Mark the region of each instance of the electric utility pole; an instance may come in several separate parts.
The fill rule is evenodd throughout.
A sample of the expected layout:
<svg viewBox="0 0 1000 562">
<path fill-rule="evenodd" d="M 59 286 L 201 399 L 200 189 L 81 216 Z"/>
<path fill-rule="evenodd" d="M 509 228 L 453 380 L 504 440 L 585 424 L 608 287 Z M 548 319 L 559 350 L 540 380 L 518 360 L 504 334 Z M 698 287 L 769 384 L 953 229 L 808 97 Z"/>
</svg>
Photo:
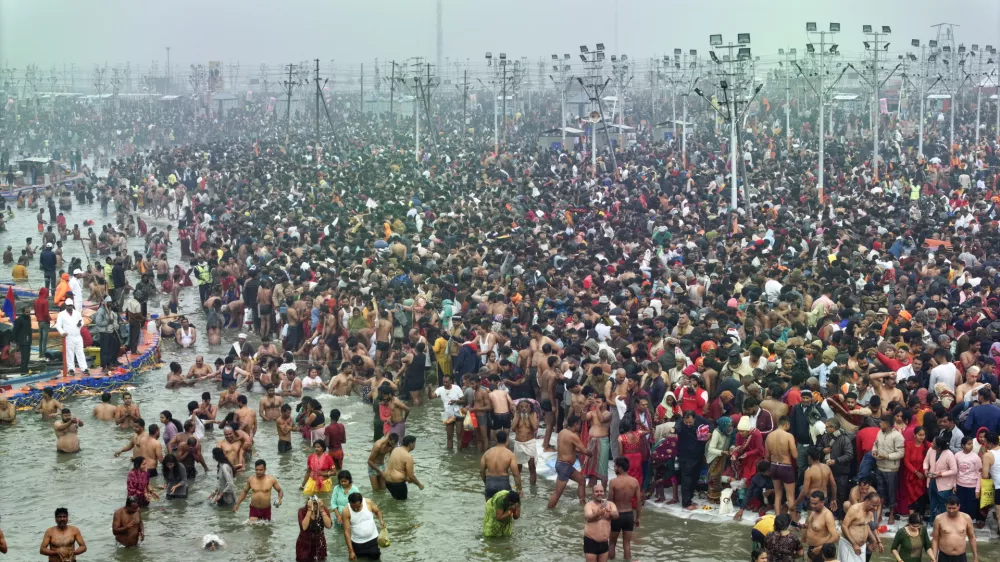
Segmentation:
<svg viewBox="0 0 1000 562">
<path fill-rule="evenodd" d="M 286 104 L 286 135 L 288 134 L 290 123 L 290 111 L 293 87 L 298 83 L 292 79 L 293 73 L 298 66 L 294 64 L 287 64 L 288 74 L 288 79 L 282 83 L 286 88 L 287 101 Z"/>
</svg>

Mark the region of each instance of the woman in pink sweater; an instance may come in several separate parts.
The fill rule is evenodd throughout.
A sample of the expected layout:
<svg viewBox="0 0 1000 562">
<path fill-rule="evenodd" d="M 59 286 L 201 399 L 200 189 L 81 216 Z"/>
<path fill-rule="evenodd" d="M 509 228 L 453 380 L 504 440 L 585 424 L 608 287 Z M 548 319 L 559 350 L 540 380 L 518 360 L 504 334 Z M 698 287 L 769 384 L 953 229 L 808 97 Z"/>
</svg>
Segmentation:
<svg viewBox="0 0 1000 562">
<path fill-rule="evenodd" d="M 961 503 L 961 511 L 967 514 L 978 524 L 982 519 L 979 508 L 980 502 L 978 495 L 980 491 L 980 478 L 982 466 L 982 460 L 978 454 L 972 451 L 974 438 L 966 435 L 962 440 L 962 449 L 955 456 L 958 469 L 956 492 Z"/>
<path fill-rule="evenodd" d="M 927 452 L 923 465 L 924 471 L 927 476 L 928 488 L 931 509 L 930 516 L 930 521 L 934 521 L 935 516 L 945 511 L 945 500 L 955 494 L 957 482 L 958 468 L 955 456 L 950 450 L 948 436 L 940 435 L 934 439 L 932 446 Z"/>
</svg>

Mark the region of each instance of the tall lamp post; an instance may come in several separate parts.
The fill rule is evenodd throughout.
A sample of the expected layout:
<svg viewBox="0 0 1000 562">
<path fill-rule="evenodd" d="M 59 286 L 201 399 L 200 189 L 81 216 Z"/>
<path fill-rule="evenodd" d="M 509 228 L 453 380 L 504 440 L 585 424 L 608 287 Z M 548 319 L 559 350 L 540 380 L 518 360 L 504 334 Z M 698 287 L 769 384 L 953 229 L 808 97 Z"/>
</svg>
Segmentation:
<svg viewBox="0 0 1000 562">
<path fill-rule="evenodd" d="M 566 138 L 566 118 L 565 99 L 566 93 L 569 83 L 567 78 L 571 67 L 569 63 L 570 58 L 570 54 L 565 53 L 561 61 L 557 54 L 552 54 L 551 57 L 553 63 L 552 68 L 555 75 L 559 76 L 558 81 L 553 74 L 549 76 L 560 92 L 561 127 L 562 139 L 562 149 L 565 150 Z"/>
<path fill-rule="evenodd" d="M 878 62 L 879 49 L 888 51 L 889 43 L 883 40 L 885 36 L 891 34 L 891 26 L 881 26 L 881 32 L 875 31 L 871 25 L 863 25 L 863 34 L 871 40 L 864 42 L 865 49 L 872 54 L 873 115 L 872 123 L 873 139 L 873 158 L 872 162 L 875 175 L 875 179 L 879 177 L 879 124 L 881 112 L 880 103 L 880 80 Z"/>
<path fill-rule="evenodd" d="M 824 113 L 826 100 L 825 83 L 824 85 L 826 68 L 825 61 L 827 57 L 837 53 L 838 46 L 834 44 L 827 51 L 826 44 L 826 37 L 840 32 L 840 23 L 830 23 L 828 31 L 819 31 L 815 22 L 807 22 L 806 27 L 807 33 L 814 36 L 818 35 L 820 39 L 820 48 L 818 53 L 819 63 L 819 86 L 817 91 L 819 98 L 819 110 L 818 127 L 819 131 L 818 146 L 819 150 L 818 159 L 818 193 L 820 204 L 822 204 L 825 185 L 825 144 Z M 814 43 L 808 43 L 807 50 L 810 54 L 817 55 Z"/>
</svg>

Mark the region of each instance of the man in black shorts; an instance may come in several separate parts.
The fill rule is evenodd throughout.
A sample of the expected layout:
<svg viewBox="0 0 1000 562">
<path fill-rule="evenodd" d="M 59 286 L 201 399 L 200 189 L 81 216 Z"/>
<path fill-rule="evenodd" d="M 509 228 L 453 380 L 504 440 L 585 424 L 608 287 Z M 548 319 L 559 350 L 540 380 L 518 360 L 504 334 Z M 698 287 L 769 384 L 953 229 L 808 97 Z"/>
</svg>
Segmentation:
<svg viewBox="0 0 1000 562">
<path fill-rule="evenodd" d="M 608 500 L 616 506 L 619 515 L 617 519 L 612 519 L 610 523 L 610 550 L 609 557 L 614 557 L 614 551 L 620 533 L 621 534 L 624 559 L 631 559 L 631 540 L 633 531 L 641 514 L 641 486 L 637 480 L 628 474 L 630 463 L 629 459 L 619 456 L 614 462 L 615 478 L 610 480 L 608 487 Z"/>
<path fill-rule="evenodd" d="M 584 531 L 584 551 L 587 562 L 604 562 L 608 560 L 610 547 L 609 542 L 611 531 L 611 522 L 620 516 L 614 503 L 606 500 L 603 484 L 599 481 L 594 484 L 592 500 L 585 504 L 584 509 L 585 526 Z"/>
</svg>

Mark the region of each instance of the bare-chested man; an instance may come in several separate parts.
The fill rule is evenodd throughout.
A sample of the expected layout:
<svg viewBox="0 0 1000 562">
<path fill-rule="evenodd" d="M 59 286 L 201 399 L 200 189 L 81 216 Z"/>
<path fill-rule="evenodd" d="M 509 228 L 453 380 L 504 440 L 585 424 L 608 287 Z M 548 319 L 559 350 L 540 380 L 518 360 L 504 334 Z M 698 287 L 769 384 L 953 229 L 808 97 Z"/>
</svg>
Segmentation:
<svg viewBox="0 0 1000 562">
<path fill-rule="evenodd" d="M 492 408 L 490 401 L 490 394 L 488 390 L 482 386 L 482 380 L 481 376 L 471 374 L 464 377 L 469 383 L 475 391 L 473 404 L 470 410 L 475 414 L 478 421 L 478 426 L 475 431 L 475 439 L 480 452 L 485 452 L 488 439 L 487 421 Z"/>
<path fill-rule="evenodd" d="M 491 429 L 494 436 L 501 431 L 509 432 L 512 424 L 512 417 L 513 403 L 507 390 L 499 387 L 500 377 L 497 375 L 491 375 L 490 379 L 494 386 L 494 389 L 490 391 L 488 395 L 491 408 Z"/>
<path fill-rule="evenodd" d="M 606 408 L 606 401 L 591 388 L 587 388 L 584 394 L 586 401 L 586 410 L 582 418 L 588 426 L 588 441 L 586 445 L 591 454 L 584 465 L 584 472 L 588 479 L 588 486 L 592 486 L 599 479 L 606 487 L 608 483 L 608 469 L 610 450 L 609 434 L 612 415 Z"/>
<path fill-rule="evenodd" d="M 782 499 L 784 498 L 788 511 L 793 520 L 796 520 L 795 497 L 796 473 L 792 463 L 797 457 L 797 449 L 794 438 L 788 430 L 790 426 L 790 419 L 786 416 L 778 420 L 777 428 L 768 435 L 765 441 L 767 457 L 771 464 L 770 475 L 773 481 L 775 493 L 775 509 L 780 515 L 782 508 Z"/>
<path fill-rule="evenodd" d="M 133 547 L 138 545 L 144 538 L 144 530 L 142 517 L 138 500 L 130 495 L 126 500 L 125 506 L 120 508 L 115 511 L 113 517 L 112 530 L 116 541 L 124 547 Z"/>
<path fill-rule="evenodd" d="M 38 405 L 34 408 L 41 413 L 43 419 L 50 419 L 56 417 L 63 407 L 61 403 L 54 398 L 54 390 L 48 387 L 43 389 L 43 395 Z"/>
<path fill-rule="evenodd" d="M 258 459 L 255 463 L 255 473 L 248 480 L 233 509 L 234 513 L 238 511 L 242 502 L 252 490 L 249 521 L 253 522 L 260 520 L 271 521 L 271 500 L 272 490 L 277 491 L 278 497 L 274 507 L 280 507 L 283 500 L 283 490 L 275 477 L 266 473 L 266 462 L 262 459 Z"/>
<path fill-rule="evenodd" d="M 399 441 L 398 435 L 394 433 L 389 433 L 374 443 L 367 461 L 368 473 L 373 490 L 383 490 L 386 488 L 385 483 L 386 457 L 397 445 Z"/>
<path fill-rule="evenodd" d="M 592 500 L 584 505 L 585 526 L 584 531 L 584 550 L 586 562 L 606 562 L 609 558 L 611 527 L 611 521 L 618 518 L 619 514 L 615 503 L 606 500 L 604 486 L 599 483 L 594 486 Z"/>
<path fill-rule="evenodd" d="M 281 407 L 284 403 L 282 397 L 276 395 L 274 385 L 269 384 L 265 388 L 265 396 L 261 397 L 259 403 L 259 413 L 263 421 L 275 421 L 280 417 Z"/>
<path fill-rule="evenodd" d="M 231 426 L 226 426 L 223 431 L 223 439 L 219 440 L 216 446 L 222 449 L 227 459 L 233 465 L 234 471 L 238 472 L 243 469 L 244 465 L 243 459 L 245 443 L 237 435 L 235 430 Z"/>
<path fill-rule="evenodd" d="M 239 406 L 234 413 L 240 424 L 242 430 L 246 431 L 251 437 L 255 436 L 257 429 L 257 412 L 248 407 L 248 400 L 246 396 L 241 395 L 237 399 Z"/>
<path fill-rule="evenodd" d="M 621 533 L 622 539 L 623 556 L 627 560 L 631 559 L 631 540 L 634 528 L 639 526 L 642 502 L 641 487 L 636 479 L 628 474 L 630 463 L 629 459 L 622 457 L 617 457 L 614 462 L 615 478 L 610 481 L 608 491 L 608 500 L 614 504 L 618 512 L 618 518 L 612 520 L 610 526 L 610 549 L 609 558 L 614 558 L 618 538 Z"/>
<path fill-rule="evenodd" d="M 838 540 L 838 532 L 835 518 L 832 511 L 825 506 L 826 495 L 821 491 L 815 491 L 809 494 L 809 509 L 802 536 L 802 540 L 806 546 L 806 556 L 810 562 L 824 562 L 822 551 L 824 546 L 828 544 L 836 544 Z"/>
<path fill-rule="evenodd" d="M 415 477 L 414 460 L 411 453 L 415 446 L 416 437 L 412 435 L 407 435 L 400 442 L 400 446 L 394 448 L 390 454 L 384 472 L 385 486 L 393 498 L 400 501 L 405 501 L 408 497 L 408 483 L 416 484 L 421 491 L 425 486 Z"/>
<path fill-rule="evenodd" d="M 574 466 L 578 455 L 586 456 L 589 454 L 582 442 L 579 435 L 582 426 L 582 422 L 579 416 L 571 415 L 566 421 L 565 427 L 557 436 L 557 453 L 555 469 L 557 476 L 557 483 L 547 505 L 548 510 L 554 508 L 557 504 L 569 480 L 572 480 L 578 484 L 578 497 L 582 506 L 585 502 L 585 482 L 583 476 Z"/>
<path fill-rule="evenodd" d="M 392 321 L 389 317 L 389 310 L 383 309 L 379 311 L 379 317 L 376 323 L 376 350 L 374 360 L 377 363 L 381 364 L 389 352 L 392 336 Z"/>
<path fill-rule="evenodd" d="M 78 434 L 78 428 L 83 426 L 83 422 L 73 417 L 69 408 L 63 408 L 61 411 L 61 419 L 54 423 L 54 428 L 57 439 L 57 451 L 63 453 L 76 453 L 80 451 L 80 444 Z"/>
<path fill-rule="evenodd" d="M 961 503 L 957 496 L 953 495 L 945 500 L 946 512 L 936 516 L 934 520 L 931 551 L 934 562 L 966 562 L 966 541 L 967 539 L 973 555 L 973 562 L 978 562 L 978 548 L 973 523 L 969 515 L 960 511 Z"/>
<path fill-rule="evenodd" d="M 516 407 L 515 416 L 511 426 L 515 437 L 513 448 L 519 472 L 524 464 L 528 465 L 531 486 L 536 483 L 536 469 L 537 447 L 536 438 L 538 427 L 538 418 L 529 401 L 525 400 L 518 403 Z"/>
<path fill-rule="evenodd" d="M 149 433 L 145 432 L 145 422 L 142 418 L 138 418 L 133 421 L 132 428 L 134 433 L 126 446 L 115 452 L 114 456 L 118 457 L 124 452 L 131 450 L 133 453 L 133 458 L 140 457 L 144 457 L 143 468 L 149 472 L 151 478 L 157 475 L 156 467 L 163 457 L 162 447 L 158 440 Z M 156 427 L 155 424 L 150 426 L 151 433 Z"/>
<path fill-rule="evenodd" d="M 68 525 L 68 510 L 63 507 L 55 509 L 55 516 L 56 526 L 47 529 L 42 541 L 39 553 L 48 557 L 49 562 L 75 562 L 77 556 L 87 552 L 87 547 L 78 528 L 74 526 Z"/>
<path fill-rule="evenodd" d="M 354 388 L 354 377 L 345 370 L 342 370 L 332 377 L 327 386 L 327 392 L 335 396 L 345 396 L 351 393 Z"/>
<path fill-rule="evenodd" d="M 804 473 L 803 482 L 800 493 L 795 503 L 800 504 L 817 491 L 822 492 L 826 498 L 830 498 L 830 509 L 837 510 L 837 485 L 830 468 L 823 461 L 824 452 L 819 447 L 810 447 L 807 454 L 809 466 Z"/>
<path fill-rule="evenodd" d="M 485 485 L 485 496 L 488 501 L 499 491 L 511 489 L 508 474 L 513 474 L 517 492 L 521 494 L 522 490 L 520 472 L 515 455 L 507 446 L 508 435 L 506 431 L 500 429 L 496 436 L 498 444 L 491 448 L 481 457 L 480 466 L 480 473 Z"/>
<path fill-rule="evenodd" d="M 551 445 L 551 437 L 556 424 L 556 411 L 562 406 L 557 403 L 556 392 L 556 387 L 559 377 L 555 370 L 558 360 L 557 356 L 553 355 L 548 357 L 544 368 L 538 376 L 538 382 L 540 389 L 541 399 L 540 403 L 546 427 L 543 439 L 543 452 L 554 452 L 555 450 Z"/>
<path fill-rule="evenodd" d="M 120 428 L 125 429 L 132 428 L 135 420 L 141 418 L 139 406 L 132 402 L 132 395 L 128 392 L 122 393 L 122 403 L 117 406 L 115 414 L 115 422 Z"/>
<path fill-rule="evenodd" d="M 280 413 L 279 417 L 275 420 L 277 436 L 278 436 L 278 450 L 279 454 L 291 452 L 292 448 L 291 439 L 291 434 L 295 427 L 295 420 L 291 414 L 292 412 L 290 404 L 282 404 L 279 409 Z"/>
<path fill-rule="evenodd" d="M 768 388 L 768 397 L 760 402 L 760 407 L 769 412 L 774 420 L 779 420 L 783 417 L 789 415 L 789 407 L 781 400 L 783 392 L 779 385 L 775 384 Z"/>
<path fill-rule="evenodd" d="M 841 534 L 838 544 L 838 557 L 841 562 L 864 562 L 867 544 L 870 540 L 875 546 L 877 551 L 881 551 L 881 541 L 878 535 L 874 534 L 869 524 L 873 519 L 876 510 L 880 509 L 881 501 L 876 492 L 870 492 L 862 501 L 851 506 L 847 511 L 841 525 Z"/>
<path fill-rule="evenodd" d="M 114 421 L 116 418 L 117 407 L 111 404 L 110 405 L 111 395 L 109 392 L 103 392 L 101 398 L 101 403 L 94 407 L 93 412 L 93 417 L 100 421 Z"/>
<path fill-rule="evenodd" d="M 202 380 L 210 378 L 214 375 L 214 371 L 210 365 L 206 364 L 202 355 L 198 355 L 195 359 L 195 363 L 191 365 L 187 374 L 186 378 L 190 380 Z"/>
</svg>

